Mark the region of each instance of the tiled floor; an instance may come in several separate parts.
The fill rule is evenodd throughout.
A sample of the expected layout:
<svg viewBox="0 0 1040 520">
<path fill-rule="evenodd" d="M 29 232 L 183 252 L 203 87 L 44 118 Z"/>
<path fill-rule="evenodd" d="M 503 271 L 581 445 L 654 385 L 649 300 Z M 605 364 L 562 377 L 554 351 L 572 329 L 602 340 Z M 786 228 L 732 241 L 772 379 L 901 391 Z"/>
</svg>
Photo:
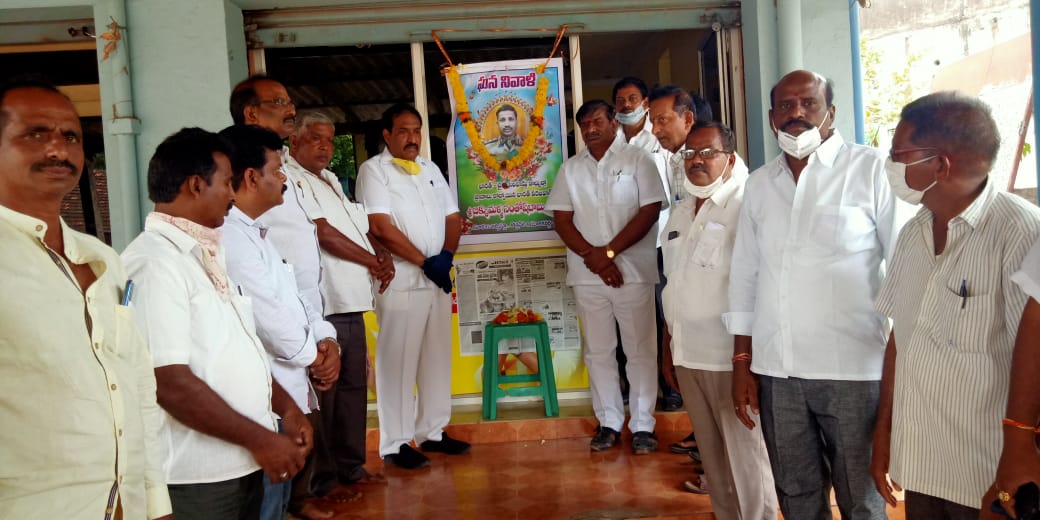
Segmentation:
<svg viewBox="0 0 1040 520">
<path fill-rule="evenodd" d="M 686 414 L 659 414 L 660 449 L 653 455 L 632 456 L 627 431 L 622 445 L 602 454 L 589 452 L 585 424 L 594 425 L 573 408 L 553 424 L 544 424 L 546 419 L 515 420 L 531 415 L 525 412 L 507 413 L 507 421 L 486 422 L 457 414 L 448 430 L 455 436 L 476 441 L 470 453 L 462 456 L 431 455 L 432 465 L 414 472 L 394 467 L 384 468 L 375 452 L 369 452 L 369 471 L 383 471 L 388 481 L 385 485 L 354 486 L 364 497 L 349 504 L 321 504 L 336 511 L 336 520 L 387 519 L 605 520 L 642 518 L 707 520 L 713 518 L 709 498 L 680 491 L 679 484 L 693 473 L 693 462 L 686 456 L 669 453 L 666 446 L 687 434 L 688 422 L 681 424 Z M 509 442 L 486 443 L 488 432 L 509 437 Z M 888 514 L 892 520 L 903 520 L 902 505 Z M 517 440 L 541 436 L 547 440 Z"/>
</svg>

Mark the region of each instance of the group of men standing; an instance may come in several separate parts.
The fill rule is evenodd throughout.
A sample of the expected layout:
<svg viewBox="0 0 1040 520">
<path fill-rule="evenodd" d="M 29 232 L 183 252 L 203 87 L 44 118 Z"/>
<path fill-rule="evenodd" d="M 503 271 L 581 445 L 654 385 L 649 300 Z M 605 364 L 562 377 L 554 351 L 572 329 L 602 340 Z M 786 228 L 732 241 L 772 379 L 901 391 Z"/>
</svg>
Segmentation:
<svg viewBox="0 0 1040 520">
<path fill-rule="evenodd" d="M 776 518 L 829 518 L 832 488 L 843 518 L 883 519 L 894 488 L 906 489 L 907 518 L 979 518 L 993 500 L 1009 508 L 1020 484 L 1040 480 L 1035 431 L 1040 405 L 1034 382 L 1040 321 L 1040 210 L 988 182 L 1000 138 L 988 108 L 978 100 L 949 92 L 928 95 L 904 107 L 889 156 L 845 141 L 832 126 L 835 112 L 831 82 L 807 70 L 785 75 L 770 93 L 769 118 L 783 153 L 750 175 L 735 151 L 735 134 L 723 124 L 700 119 L 689 92 L 662 86 L 636 100 L 642 114 L 619 116 L 608 102 L 591 100 L 577 110 L 576 123 L 588 148 L 564 162 L 547 202 L 568 252 L 568 283 L 575 289 L 598 429 L 589 447 L 603 451 L 619 443 L 625 412 L 615 357 L 617 324 L 628 367 L 633 452 L 653 452 L 659 351 L 666 379 L 681 388 L 712 486 L 711 498 L 717 518 Z M 162 141 L 148 165 L 148 193 L 156 208 L 122 256 L 60 220 L 61 200 L 76 184 L 84 163 L 80 122 L 70 101 L 48 84 L 24 82 L 0 88 L 0 269 L 11 297 L 4 299 L 0 407 L 10 426 L 1 433 L 7 461 L 0 470 L 0 517 L 279 518 L 288 510 L 311 519 L 332 516 L 308 498 L 328 495 L 337 485 L 382 480 L 364 470 L 367 353 L 362 313 L 375 309 L 380 325 L 376 381 L 379 398 L 380 455 L 387 463 L 414 469 L 430 463 L 422 452 L 467 453 L 469 445 L 444 433 L 450 414 L 450 273 L 460 233 L 459 210 L 439 169 L 418 155 L 423 121 L 414 107 L 395 104 L 382 117 L 385 151 L 361 165 L 355 204 L 328 169 L 335 128 L 323 115 L 297 115 L 285 87 L 270 78 L 252 77 L 234 88 L 230 102 L 234 125 L 218 133 L 188 127 Z M 902 227 L 897 199 L 924 206 Z M 657 347 L 654 308 L 662 312 L 670 340 Z M 639 146 L 640 132 L 626 132 L 643 123 L 659 146 Z"/>
<path fill-rule="evenodd" d="M 590 448 L 601 451 L 617 444 L 624 418 L 614 357 L 616 320 L 629 366 L 632 451 L 643 454 L 656 448 L 652 410 L 656 393 L 652 329 L 653 247 L 658 239 L 663 255 L 661 307 L 670 337 L 661 343 L 667 380 L 672 366 L 695 429 L 706 473 L 712 475 L 711 498 L 716 518 L 777 518 L 777 505 L 786 518 L 830 518 L 832 490 L 843 518 L 886 519 L 885 503 L 895 504 L 892 489 L 905 488 L 907 518 L 988 518 L 993 500 L 1010 510 L 1017 487 L 1040 478 L 1040 463 L 1034 443 L 1040 403 L 1027 371 L 1037 367 L 1038 269 L 1023 259 L 1040 255 L 1040 210 L 1018 197 L 1001 192 L 987 179 L 999 146 L 999 132 L 985 103 L 950 91 L 930 94 L 904 107 L 888 158 L 875 149 L 845 142 L 833 125 L 835 111 L 832 82 L 808 70 L 784 75 L 770 93 L 769 119 L 783 154 L 749 175 L 735 151 L 734 133 L 723 124 L 697 119 L 694 99 L 679 87 L 659 87 L 628 102 L 620 115 L 608 103 L 593 99 L 578 109 L 576 122 L 589 148 L 564 163 L 547 202 L 568 252 L 568 282 L 575 288 L 598 427 Z M 655 151 L 682 176 L 655 167 Z M 910 205 L 924 205 L 904 227 Z M 670 215 L 659 223 L 659 211 L 670 203 Z M 658 139 L 648 146 L 641 125 Z"/>
</svg>

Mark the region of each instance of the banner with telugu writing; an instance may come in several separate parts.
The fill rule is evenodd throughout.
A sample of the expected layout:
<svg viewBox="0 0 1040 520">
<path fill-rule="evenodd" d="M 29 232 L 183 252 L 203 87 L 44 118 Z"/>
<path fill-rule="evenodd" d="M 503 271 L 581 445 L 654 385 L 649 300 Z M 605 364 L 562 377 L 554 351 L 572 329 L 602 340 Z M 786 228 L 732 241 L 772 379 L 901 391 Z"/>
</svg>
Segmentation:
<svg viewBox="0 0 1040 520">
<path fill-rule="evenodd" d="M 553 57 L 545 68 L 544 75 L 548 80 L 544 112 L 539 120 L 535 113 L 539 75 L 536 69 L 544 60 L 530 59 L 458 65 L 461 88 L 468 104 L 468 114 L 460 118 L 455 90 L 448 78 L 453 118 L 447 142 L 449 175 L 456 189 L 464 231 L 460 243 L 485 243 L 556 239 L 551 212 L 544 211 L 545 202 L 559 168 L 567 155 L 566 124 L 563 97 L 563 61 Z M 463 124 L 471 117 L 481 146 L 476 146 Z M 525 153 L 523 144 L 531 132 L 536 132 L 540 122 L 541 131 Z"/>
</svg>

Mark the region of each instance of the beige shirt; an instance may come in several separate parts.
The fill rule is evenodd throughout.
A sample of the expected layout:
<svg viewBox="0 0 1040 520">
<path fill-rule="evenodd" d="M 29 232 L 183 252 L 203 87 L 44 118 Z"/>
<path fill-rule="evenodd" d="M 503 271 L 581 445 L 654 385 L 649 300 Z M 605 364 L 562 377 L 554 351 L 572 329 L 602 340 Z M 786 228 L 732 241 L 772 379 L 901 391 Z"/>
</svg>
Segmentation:
<svg viewBox="0 0 1040 520">
<path fill-rule="evenodd" d="M 369 226 L 367 214 L 362 204 L 352 202 L 346 197 L 338 180 L 332 172 L 324 170 L 318 176 L 293 162 L 294 176 L 302 181 L 303 188 L 320 210 L 322 215 L 330 225 L 356 244 L 370 253 L 375 252 L 367 236 Z M 322 250 L 321 263 L 323 274 L 320 285 L 326 315 L 367 311 L 373 309 L 373 291 L 372 278 L 366 266 L 342 259 Z"/>
<path fill-rule="evenodd" d="M 745 185 L 748 175 L 746 170 L 735 170 L 727 181 L 721 185 L 694 216 L 696 197 L 688 196 L 673 206 L 672 215 L 661 235 L 664 266 L 663 272 L 668 280 L 662 292 L 663 312 L 672 336 L 671 350 L 674 364 L 685 368 L 718 371 L 732 371 L 733 336 L 727 332 L 721 317 L 729 308 L 728 290 L 730 267 Z"/>
<path fill-rule="evenodd" d="M 1040 232 L 1040 211 L 1019 196 L 998 192 L 990 183 L 979 197 L 949 224 L 945 252 L 934 256 L 931 212 L 925 208 L 906 224 L 899 238 L 893 263 L 877 300 L 878 311 L 892 318 L 897 350 L 890 469 L 891 478 L 907 489 L 977 508 L 995 473 L 1002 446 L 1002 419 L 1006 405 L 1012 352 L 1019 322 L 1027 297 L 1011 279 Z"/>
<path fill-rule="evenodd" d="M 155 400 L 155 380 L 148 351 L 137 330 L 130 309 L 120 304 L 127 279 L 117 253 L 97 240 L 62 225 L 65 255 L 76 264 L 88 264 L 98 278 L 83 294 L 64 259 L 59 268 L 43 243 L 46 223 L 0 205 L 0 274 L 4 296 L 0 303 L 0 425 L 0 518 L 103 519 L 113 490 L 126 519 L 156 518 L 172 512 L 162 472 L 157 435 L 161 414 Z"/>
</svg>

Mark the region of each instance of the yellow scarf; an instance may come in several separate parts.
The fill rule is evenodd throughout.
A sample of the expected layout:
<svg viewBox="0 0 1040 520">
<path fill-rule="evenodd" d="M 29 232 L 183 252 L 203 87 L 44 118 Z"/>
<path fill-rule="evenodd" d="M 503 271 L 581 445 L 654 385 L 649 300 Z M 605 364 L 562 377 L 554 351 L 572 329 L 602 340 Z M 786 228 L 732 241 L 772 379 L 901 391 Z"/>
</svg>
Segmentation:
<svg viewBox="0 0 1040 520">
<path fill-rule="evenodd" d="M 417 175 L 421 173 L 421 166 L 416 162 L 404 159 L 398 158 L 393 158 L 392 163 L 398 166 L 402 170 L 406 173 L 413 175 Z"/>
</svg>

